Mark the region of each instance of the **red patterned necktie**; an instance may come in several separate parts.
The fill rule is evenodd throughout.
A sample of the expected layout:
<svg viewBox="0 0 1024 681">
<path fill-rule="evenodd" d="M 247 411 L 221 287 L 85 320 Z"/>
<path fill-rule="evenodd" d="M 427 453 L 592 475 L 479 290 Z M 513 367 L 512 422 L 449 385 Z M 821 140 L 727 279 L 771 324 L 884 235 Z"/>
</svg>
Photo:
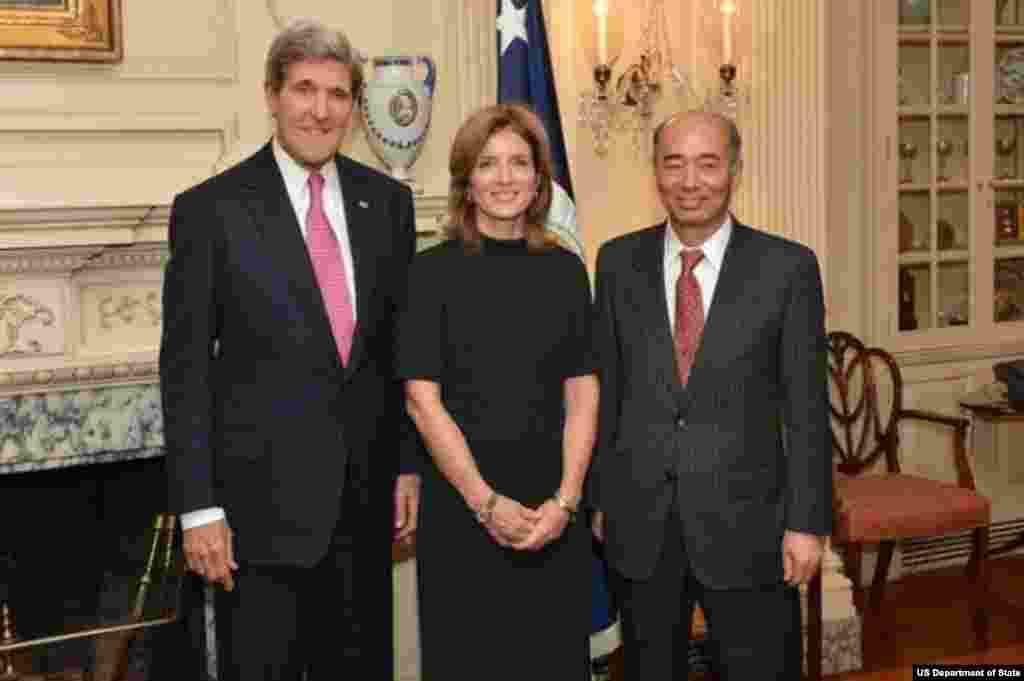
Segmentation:
<svg viewBox="0 0 1024 681">
<path fill-rule="evenodd" d="M 342 363 L 347 364 L 352 343 L 355 325 L 352 303 L 347 280 L 345 266 L 338 241 L 325 213 L 323 205 L 323 193 L 324 177 L 318 173 L 311 173 L 309 179 L 310 203 L 306 218 L 306 237 L 309 253 Z"/>
<path fill-rule="evenodd" d="M 676 301 L 674 331 L 674 340 L 677 364 L 681 385 L 686 385 L 700 341 L 705 319 L 700 285 L 692 271 L 703 256 L 702 250 L 685 250 L 680 253 L 682 261 L 682 269 L 676 283 Z"/>
</svg>

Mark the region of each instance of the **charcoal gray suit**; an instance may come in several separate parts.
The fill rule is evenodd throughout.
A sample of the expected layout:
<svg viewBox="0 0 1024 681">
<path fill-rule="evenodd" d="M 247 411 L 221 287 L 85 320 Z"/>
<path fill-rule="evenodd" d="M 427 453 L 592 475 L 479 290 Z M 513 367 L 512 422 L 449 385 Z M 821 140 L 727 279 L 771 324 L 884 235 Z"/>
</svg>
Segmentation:
<svg viewBox="0 0 1024 681">
<path fill-rule="evenodd" d="M 782 588 L 782 540 L 785 529 L 826 536 L 831 526 L 831 468 L 829 455 L 823 295 L 817 259 L 808 248 L 735 222 L 687 386 L 678 377 L 664 278 L 664 223 L 605 243 L 599 252 L 596 279 L 596 331 L 601 389 L 599 436 L 587 488 L 591 505 L 605 514 L 605 555 L 622 585 L 661 579 L 659 569 L 667 554 L 705 594 L 751 593 Z M 696 592 L 685 592 L 651 600 L 650 608 L 665 608 L 665 617 L 682 608 L 687 623 Z M 712 615 L 705 604 L 713 636 L 729 636 L 723 607 Z M 743 608 L 744 601 L 731 599 L 729 608 Z M 631 676 L 629 645 L 627 634 L 626 661 Z M 766 613 L 748 613 L 764 622 Z M 788 619 L 791 609 L 779 614 L 779 619 Z"/>
</svg>

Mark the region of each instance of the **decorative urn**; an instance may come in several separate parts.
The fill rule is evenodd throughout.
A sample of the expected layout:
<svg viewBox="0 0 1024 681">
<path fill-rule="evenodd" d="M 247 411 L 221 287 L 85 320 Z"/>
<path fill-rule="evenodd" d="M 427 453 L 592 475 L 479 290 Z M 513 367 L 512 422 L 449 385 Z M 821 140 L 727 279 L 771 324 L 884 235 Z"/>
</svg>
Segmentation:
<svg viewBox="0 0 1024 681">
<path fill-rule="evenodd" d="M 420 153 L 429 128 L 436 77 L 435 63 L 430 56 L 383 56 L 371 59 L 373 76 L 363 87 L 362 104 L 366 137 L 372 149 L 389 168 L 393 177 L 411 184 L 410 168 Z M 417 74 L 421 65 L 427 67 L 422 78 Z"/>
</svg>

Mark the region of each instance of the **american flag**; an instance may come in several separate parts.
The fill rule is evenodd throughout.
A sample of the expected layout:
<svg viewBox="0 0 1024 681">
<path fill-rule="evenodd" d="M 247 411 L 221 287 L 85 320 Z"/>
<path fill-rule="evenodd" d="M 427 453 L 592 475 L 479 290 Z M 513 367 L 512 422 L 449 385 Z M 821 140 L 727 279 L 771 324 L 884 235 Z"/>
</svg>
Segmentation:
<svg viewBox="0 0 1024 681">
<path fill-rule="evenodd" d="M 583 245 L 578 231 L 572 187 L 544 19 L 540 0 L 497 0 L 498 99 L 499 103 L 524 103 L 537 113 L 545 125 L 553 155 L 555 184 L 553 200 L 546 227 L 558 235 L 567 246 L 583 258 Z"/>
</svg>

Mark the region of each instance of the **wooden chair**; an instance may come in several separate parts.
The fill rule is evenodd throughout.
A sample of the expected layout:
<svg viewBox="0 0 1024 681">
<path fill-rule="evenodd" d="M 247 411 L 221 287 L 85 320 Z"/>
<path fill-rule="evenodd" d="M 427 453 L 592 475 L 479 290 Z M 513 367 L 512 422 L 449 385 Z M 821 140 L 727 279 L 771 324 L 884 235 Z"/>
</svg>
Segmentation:
<svg viewBox="0 0 1024 681">
<path fill-rule="evenodd" d="M 990 501 L 976 491 L 974 478 L 965 452 L 968 420 L 904 407 L 902 374 L 893 357 L 882 349 L 865 347 L 861 341 L 845 331 L 828 333 L 829 383 L 833 457 L 835 462 L 833 543 L 842 547 L 847 573 L 857 591 L 856 603 L 860 612 L 880 610 L 888 572 L 896 541 L 971 531 L 973 541 L 967 571 L 973 590 L 971 623 L 980 648 L 988 648 L 987 573 L 985 559 L 987 554 L 991 508 Z M 950 450 L 957 477 L 957 483 L 941 482 L 902 472 L 899 457 L 900 424 L 911 420 L 948 429 Z M 821 579 L 819 574 L 809 586 L 808 677 L 821 677 Z M 878 557 L 867 603 L 859 592 L 863 545 L 879 544 Z"/>
</svg>

